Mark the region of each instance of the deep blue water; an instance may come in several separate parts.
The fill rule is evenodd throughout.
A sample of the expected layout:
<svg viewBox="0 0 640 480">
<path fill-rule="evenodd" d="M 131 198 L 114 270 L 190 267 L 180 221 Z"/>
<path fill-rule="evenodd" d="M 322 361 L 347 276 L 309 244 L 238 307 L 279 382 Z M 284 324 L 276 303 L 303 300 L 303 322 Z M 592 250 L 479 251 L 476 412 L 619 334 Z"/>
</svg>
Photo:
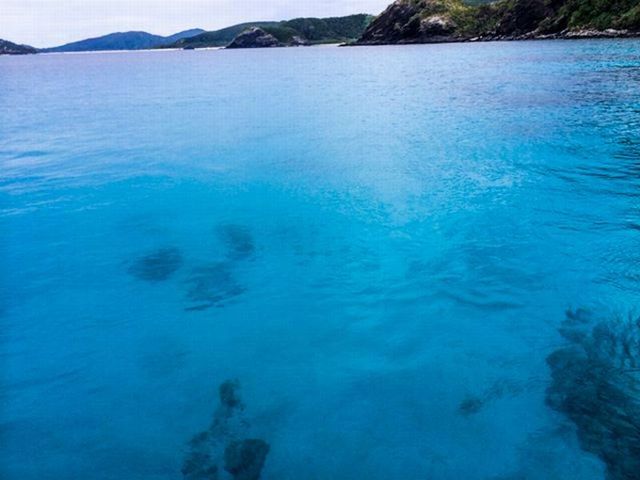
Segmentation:
<svg viewBox="0 0 640 480">
<path fill-rule="evenodd" d="M 242 435 L 264 439 L 271 446 L 262 479 L 382 479 L 604 479 L 602 459 L 581 449 L 573 422 L 544 403 L 550 375 L 545 359 L 564 341 L 557 331 L 569 307 L 621 314 L 640 307 L 640 41 L 529 42 L 389 47 L 48 55 L 0 58 L 0 440 L 0 477 L 8 479 L 179 479 L 191 437 L 208 428 L 218 406 L 218 385 L 236 378 L 245 407 Z"/>
</svg>

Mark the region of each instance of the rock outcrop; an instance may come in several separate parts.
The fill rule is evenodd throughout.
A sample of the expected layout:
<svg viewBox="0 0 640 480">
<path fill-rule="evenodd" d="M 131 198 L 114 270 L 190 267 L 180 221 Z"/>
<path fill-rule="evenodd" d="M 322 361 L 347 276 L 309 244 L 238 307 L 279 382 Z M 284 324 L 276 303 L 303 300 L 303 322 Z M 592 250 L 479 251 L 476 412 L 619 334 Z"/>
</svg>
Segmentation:
<svg viewBox="0 0 640 480">
<path fill-rule="evenodd" d="M 0 39 L 0 55 L 15 55 L 34 54 L 38 51 L 33 47 L 26 45 L 21 45 L 10 42 L 9 41 Z"/>
<path fill-rule="evenodd" d="M 271 447 L 265 440 L 254 438 L 247 438 L 251 427 L 249 422 L 244 413 L 245 407 L 240 396 L 240 384 L 234 380 L 229 380 L 222 383 L 219 388 L 219 405 L 214 414 L 213 420 L 209 428 L 195 435 L 189 442 L 182 469 L 183 479 L 188 480 L 216 480 L 230 477 L 234 480 L 258 480 L 261 474 Z M 218 465 L 224 465 L 224 470 L 228 475 L 220 469 Z"/>
<path fill-rule="evenodd" d="M 586 310 L 568 311 L 560 332 L 567 341 L 567 345 L 554 352 L 546 359 L 551 369 L 552 382 L 547 391 L 547 404 L 568 417 L 576 426 L 580 444 L 583 449 L 599 456 L 607 466 L 608 480 L 640 480 L 640 318 L 626 318 L 598 319 Z"/>
<path fill-rule="evenodd" d="M 261 48 L 280 47 L 303 46 L 311 45 L 311 42 L 304 37 L 296 34 L 294 30 L 288 28 L 272 27 L 253 27 L 244 31 L 235 38 L 226 48 L 236 49 L 239 48 Z"/>
<path fill-rule="evenodd" d="M 133 276 L 141 280 L 152 282 L 161 282 L 168 279 L 182 266 L 183 260 L 180 250 L 174 247 L 169 247 L 160 249 L 137 259 L 130 265 L 128 272 Z"/>
<path fill-rule="evenodd" d="M 490 3 L 470 4 L 462 0 L 396 0 L 383 13 L 373 20 L 356 44 L 361 45 L 446 42 L 562 38 L 579 38 L 640 36 L 640 6 L 636 0 L 618 0 L 610 2 L 599 2 L 595 0 L 500 0 Z"/>
<path fill-rule="evenodd" d="M 227 446 L 224 454 L 225 470 L 231 474 L 234 480 L 258 480 L 270 449 L 269 445 L 264 441 L 260 439 L 250 439 L 241 441 L 234 441 Z"/>
<path fill-rule="evenodd" d="M 253 48 L 263 48 L 280 47 L 285 46 L 275 36 L 258 27 L 253 27 L 238 35 L 226 48 L 230 49 Z"/>
</svg>

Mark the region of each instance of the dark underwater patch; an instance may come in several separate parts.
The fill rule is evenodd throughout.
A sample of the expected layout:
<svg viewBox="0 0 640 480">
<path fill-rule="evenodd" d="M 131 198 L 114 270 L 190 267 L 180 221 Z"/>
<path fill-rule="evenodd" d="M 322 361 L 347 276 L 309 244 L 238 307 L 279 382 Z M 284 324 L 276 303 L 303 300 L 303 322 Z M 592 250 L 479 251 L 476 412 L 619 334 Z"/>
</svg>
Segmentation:
<svg viewBox="0 0 640 480">
<path fill-rule="evenodd" d="M 254 254 L 255 248 L 254 241 L 250 231 L 247 227 L 233 224 L 220 225 L 216 230 L 219 239 L 227 247 L 227 257 L 231 260 L 243 260 L 249 258 Z"/>
<path fill-rule="evenodd" d="M 183 477 L 188 480 L 216 480 L 219 476 L 219 465 L 224 465 L 224 469 L 231 475 L 234 480 L 258 480 L 270 449 L 269 444 L 261 439 L 244 438 L 247 434 L 250 427 L 249 423 L 244 416 L 244 405 L 239 394 L 240 386 L 236 380 L 229 380 L 222 383 L 219 388 L 219 405 L 215 411 L 213 421 L 208 429 L 195 435 L 188 443 L 188 448 L 182 468 Z"/>
<path fill-rule="evenodd" d="M 231 474 L 235 480 L 258 480 L 270 449 L 269 445 L 261 439 L 247 439 L 249 440 L 236 441 L 232 442 L 226 447 L 224 455 L 225 470 Z"/>
<path fill-rule="evenodd" d="M 469 416 L 480 412 L 484 406 L 485 402 L 483 398 L 473 395 L 469 395 L 462 401 L 459 407 L 459 412 L 465 416 Z"/>
<path fill-rule="evenodd" d="M 479 413 L 490 402 L 498 400 L 507 396 L 514 396 L 519 394 L 523 391 L 523 387 L 516 382 L 506 379 L 502 379 L 493 383 L 485 392 L 480 395 L 469 395 L 459 404 L 459 413 L 465 416 L 469 416 Z"/>
<path fill-rule="evenodd" d="M 546 402 L 551 408 L 564 414 L 576 425 L 580 444 L 583 449 L 599 456 L 606 464 L 609 480 L 640 480 L 640 318 L 597 319 L 587 310 L 568 311 L 560 332 L 569 343 L 548 356 L 547 362 L 551 370 L 552 383 L 547 390 Z"/>
<path fill-rule="evenodd" d="M 219 307 L 229 300 L 240 295 L 247 290 L 237 282 L 229 265 L 225 263 L 219 263 L 210 266 L 194 269 L 187 281 L 187 298 L 192 305 L 186 309 L 189 311 L 199 311 L 214 307 Z"/>
<path fill-rule="evenodd" d="M 218 469 L 209 455 L 205 453 L 195 452 L 185 459 L 182 469 L 183 476 L 185 479 L 196 480 L 218 480 Z"/>
<path fill-rule="evenodd" d="M 144 256 L 134 261 L 129 268 L 128 271 L 131 275 L 141 280 L 152 282 L 159 282 L 164 281 L 171 277 L 183 264 L 183 260 L 181 252 L 175 247 L 160 249 L 150 254 Z"/>
</svg>

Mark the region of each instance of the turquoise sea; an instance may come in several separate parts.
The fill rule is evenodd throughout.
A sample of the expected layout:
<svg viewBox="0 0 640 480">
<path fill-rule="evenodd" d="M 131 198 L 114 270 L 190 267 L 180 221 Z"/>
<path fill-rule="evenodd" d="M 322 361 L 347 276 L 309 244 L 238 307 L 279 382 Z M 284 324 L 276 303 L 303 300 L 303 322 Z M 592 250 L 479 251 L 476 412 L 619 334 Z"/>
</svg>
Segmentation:
<svg viewBox="0 0 640 480">
<path fill-rule="evenodd" d="M 607 468 L 601 455 L 583 448 L 575 420 L 548 405 L 546 392 L 552 382 L 547 356 L 568 342 L 559 331 L 568 311 L 617 318 L 640 308 L 640 40 L 586 40 L 343 48 L 322 47 L 247 51 L 178 51 L 0 57 L 0 476 L 6 480 L 183 479 L 214 478 L 214 474 L 189 470 L 198 459 L 218 467 L 217 478 L 229 479 L 221 458 L 225 443 L 237 438 L 260 438 L 269 445 L 262 480 L 340 479 L 393 480 L 604 480 Z M 219 402 L 219 386 L 230 380 L 243 405 L 231 416 Z M 207 432 L 208 444 L 198 443 L 198 432 Z"/>
</svg>

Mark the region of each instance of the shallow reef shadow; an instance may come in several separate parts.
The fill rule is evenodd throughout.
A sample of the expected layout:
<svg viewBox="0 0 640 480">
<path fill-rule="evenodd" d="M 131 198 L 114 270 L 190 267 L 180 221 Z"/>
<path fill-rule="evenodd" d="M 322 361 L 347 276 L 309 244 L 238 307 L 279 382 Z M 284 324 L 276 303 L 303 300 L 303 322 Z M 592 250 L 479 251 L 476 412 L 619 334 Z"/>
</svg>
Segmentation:
<svg viewBox="0 0 640 480">
<path fill-rule="evenodd" d="M 461 415 L 468 416 L 476 414 L 486 407 L 487 403 L 503 398 L 508 395 L 518 395 L 524 390 L 523 386 L 513 381 L 506 379 L 502 379 L 493 383 L 486 391 L 479 395 L 473 394 L 467 395 L 465 399 L 460 403 L 458 410 Z"/>
<path fill-rule="evenodd" d="M 223 465 L 226 472 L 234 480 L 258 480 L 260 476 L 270 449 L 269 444 L 261 439 L 247 438 L 250 425 L 244 414 L 245 407 L 239 395 L 240 384 L 235 380 L 228 380 L 219 385 L 219 405 L 215 411 L 212 422 L 208 429 L 193 436 L 189 442 L 182 469 L 183 477 L 188 480 L 216 480 L 225 473 L 220 471 L 219 465 Z"/>
<path fill-rule="evenodd" d="M 221 262 L 206 267 L 202 267 L 194 269 L 186 281 L 187 287 L 187 298 L 191 305 L 185 309 L 188 311 L 199 311 L 208 309 L 214 307 L 222 307 L 227 301 L 244 293 L 247 289 L 237 282 L 229 264 L 225 262 Z"/>
<path fill-rule="evenodd" d="M 183 258 L 180 250 L 174 247 L 168 247 L 159 249 L 149 254 L 143 256 L 133 261 L 128 269 L 129 274 L 141 280 L 149 282 L 160 282 L 168 279 L 183 265 Z"/>
<path fill-rule="evenodd" d="M 216 229 L 217 236 L 227 249 L 227 259 L 236 261 L 248 259 L 254 254 L 255 248 L 253 237 L 249 229 L 245 226 L 233 224 L 224 224 L 218 226 Z"/>
<path fill-rule="evenodd" d="M 567 345 L 551 353 L 546 360 L 551 370 L 552 380 L 546 394 L 546 402 L 551 408 L 566 415 L 576 426 L 580 444 L 583 449 L 600 457 L 606 465 L 609 480 L 640 480 L 640 317 L 627 317 L 597 318 L 589 310 L 579 309 L 574 311 L 568 311 L 559 331 L 567 341 Z"/>
</svg>

